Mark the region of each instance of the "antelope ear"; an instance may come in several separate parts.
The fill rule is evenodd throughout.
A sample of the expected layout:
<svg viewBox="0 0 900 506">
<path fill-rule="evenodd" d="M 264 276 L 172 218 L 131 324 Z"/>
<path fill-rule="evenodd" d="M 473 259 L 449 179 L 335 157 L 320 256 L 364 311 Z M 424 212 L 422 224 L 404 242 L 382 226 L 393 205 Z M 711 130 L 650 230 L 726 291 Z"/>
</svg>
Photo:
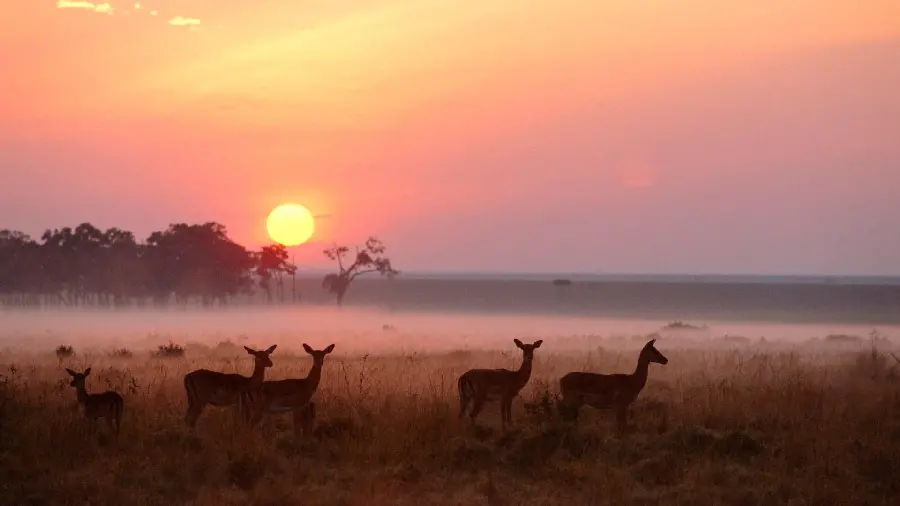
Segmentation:
<svg viewBox="0 0 900 506">
<path fill-rule="evenodd" d="M 303 348 L 307 353 L 312 355 L 314 350 L 307 344 L 305 343 L 302 344 Z"/>
<path fill-rule="evenodd" d="M 523 348 L 523 344 L 519 339 L 515 338 L 514 341 L 514 342 L 518 348 L 522 349 Z"/>
<path fill-rule="evenodd" d="M 249 354 L 254 354 L 254 350 L 246 346 L 244 346 L 244 348 L 247 352 Z"/>
<path fill-rule="evenodd" d="M 73 377 L 77 375 L 78 374 L 68 368 L 66 368 L 66 372 L 67 371 L 69 375 L 73 376 Z"/>
<path fill-rule="evenodd" d="M 265 351 L 270 354 L 276 349 L 277 345 L 272 345 Z"/>
<path fill-rule="evenodd" d="M 542 340 L 538 340 L 533 344 L 533 348 L 539 348 L 541 345 L 543 341 Z"/>
<path fill-rule="evenodd" d="M 84 371 L 84 375 L 85 377 L 91 374 L 91 368 L 89 367 Z"/>
<path fill-rule="evenodd" d="M 655 338 L 651 340 L 647 343 L 647 346 L 653 346 L 656 340 Z"/>
<path fill-rule="evenodd" d="M 330 344 L 329 346 L 324 349 L 324 351 L 326 354 L 330 354 L 334 349 L 335 348 L 335 344 Z"/>
</svg>

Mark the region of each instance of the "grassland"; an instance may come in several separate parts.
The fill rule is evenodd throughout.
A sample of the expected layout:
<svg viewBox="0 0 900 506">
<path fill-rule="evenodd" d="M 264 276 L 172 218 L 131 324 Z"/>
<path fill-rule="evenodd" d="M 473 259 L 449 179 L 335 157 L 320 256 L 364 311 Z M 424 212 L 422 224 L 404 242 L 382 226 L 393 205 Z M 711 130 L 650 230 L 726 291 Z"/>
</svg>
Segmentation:
<svg viewBox="0 0 900 506">
<path fill-rule="evenodd" d="M 536 353 L 533 377 L 512 409 L 516 427 L 506 435 L 499 430 L 499 407 L 489 404 L 475 428 L 457 424 L 456 377 L 469 367 L 517 367 L 521 357 L 511 342 L 502 350 L 467 350 L 367 355 L 342 344 L 326 359 L 317 400 L 318 418 L 313 436 L 295 439 L 289 415 L 267 417 L 255 433 L 235 428 L 233 411 L 208 407 L 193 434 L 184 425 L 185 397 L 181 377 L 198 367 L 249 374 L 252 360 L 237 347 L 189 346 L 184 358 L 159 358 L 137 349 L 132 357 L 109 349 L 79 350 L 60 361 L 49 347 L 46 352 L 5 351 L 0 354 L 0 504 L 392 505 L 459 504 L 511 505 L 564 504 L 900 504 L 900 382 L 893 379 L 892 359 L 884 352 L 872 354 L 865 343 L 828 349 L 755 343 L 704 349 L 663 337 L 656 346 L 671 359 L 668 366 L 651 366 L 650 383 L 632 410 L 632 432 L 621 438 L 614 436 L 611 414 L 585 410 L 576 426 L 556 415 L 553 399 L 558 377 L 571 370 L 631 372 L 642 340 L 594 339 L 579 352 L 555 349 L 552 338 Z M 121 436 L 113 439 L 102 426 L 92 433 L 74 409 L 75 395 L 63 368 L 94 368 L 87 385 L 91 393 L 113 388 L 125 396 L 125 416 Z M 298 348 L 270 337 L 279 344 L 268 378 L 304 377 L 312 360 Z M 258 345 L 272 344 L 261 335 Z M 329 343 L 309 341 L 316 348 Z"/>
</svg>

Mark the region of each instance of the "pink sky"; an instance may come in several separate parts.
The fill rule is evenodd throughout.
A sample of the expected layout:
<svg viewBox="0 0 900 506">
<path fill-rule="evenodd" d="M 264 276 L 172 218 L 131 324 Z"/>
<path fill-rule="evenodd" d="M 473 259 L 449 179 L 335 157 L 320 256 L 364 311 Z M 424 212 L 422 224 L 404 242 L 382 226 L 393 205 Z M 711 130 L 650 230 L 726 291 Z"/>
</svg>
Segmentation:
<svg viewBox="0 0 900 506">
<path fill-rule="evenodd" d="M 676 273 L 900 274 L 900 3 L 895 0 L 644 0 L 638 3 L 606 0 L 310 0 L 162 0 L 137 3 L 22 0 L 3 4 L 4 29 L 0 34 L 0 183 L 6 191 L 0 202 L 1 226 L 39 235 L 46 228 L 89 222 L 129 229 L 142 237 L 173 222 L 222 221 L 238 241 L 253 247 L 265 242 L 265 214 L 280 201 L 295 201 L 331 218 L 320 221 L 315 242 L 361 242 L 370 233 L 383 238 L 400 270 L 475 270 Z M 297 249 L 303 265 L 322 266 L 320 243 Z"/>
</svg>

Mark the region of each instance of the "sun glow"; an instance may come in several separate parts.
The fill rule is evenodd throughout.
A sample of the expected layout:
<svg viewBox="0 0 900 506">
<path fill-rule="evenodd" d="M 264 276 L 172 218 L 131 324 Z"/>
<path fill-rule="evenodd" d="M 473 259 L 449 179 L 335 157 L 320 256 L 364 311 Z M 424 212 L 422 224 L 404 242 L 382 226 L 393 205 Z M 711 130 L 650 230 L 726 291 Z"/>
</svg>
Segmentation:
<svg viewBox="0 0 900 506">
<path fill-rule="evenodd" d="M 303 205 L 287 203 L 278 206 L 272 210 L 267 219 L 266 225 L 269 236 L 274 241 L 285 246 L 295 246 L 307 242 L 312 236 L 315 230 L 315 221 L 311 212 Z"/>
</svg>

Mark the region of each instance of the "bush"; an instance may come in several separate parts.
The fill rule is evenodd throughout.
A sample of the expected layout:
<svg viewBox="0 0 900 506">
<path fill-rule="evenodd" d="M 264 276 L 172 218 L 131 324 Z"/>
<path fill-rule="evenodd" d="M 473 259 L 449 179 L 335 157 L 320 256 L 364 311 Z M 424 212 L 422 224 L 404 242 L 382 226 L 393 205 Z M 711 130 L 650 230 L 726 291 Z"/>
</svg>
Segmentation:
<svg viewBox="0 0 900 506">
<path fill-rule="evenodd" d="M 676 320 L 669 323 L 663 327 L 663 330 L 705 330 L 708 328 L 705 324 L 699 326 L 687 323 L 680 320 Z"/>
<path fill-rule="evenodd" d="M 70 357 L 75 354 L 73 346 L 67 345 L 59 345 L 55 350 L 56 356 L 60 359 Z"/>
<path fill-rule="evenodd" d="M 129 349 L 125 348 L 118 348 L 110 352 L 109 356 L 115 358 L 133 358 L 133 353 Z"/>
<path fill-rule="evenodd" d="M 159 345 L 157 350 L 154 355 L 161 358 L 179 358 L 184 356 L 186 350 L 181 346 L 171 341 L 165 345 Z"/>
</svg>

